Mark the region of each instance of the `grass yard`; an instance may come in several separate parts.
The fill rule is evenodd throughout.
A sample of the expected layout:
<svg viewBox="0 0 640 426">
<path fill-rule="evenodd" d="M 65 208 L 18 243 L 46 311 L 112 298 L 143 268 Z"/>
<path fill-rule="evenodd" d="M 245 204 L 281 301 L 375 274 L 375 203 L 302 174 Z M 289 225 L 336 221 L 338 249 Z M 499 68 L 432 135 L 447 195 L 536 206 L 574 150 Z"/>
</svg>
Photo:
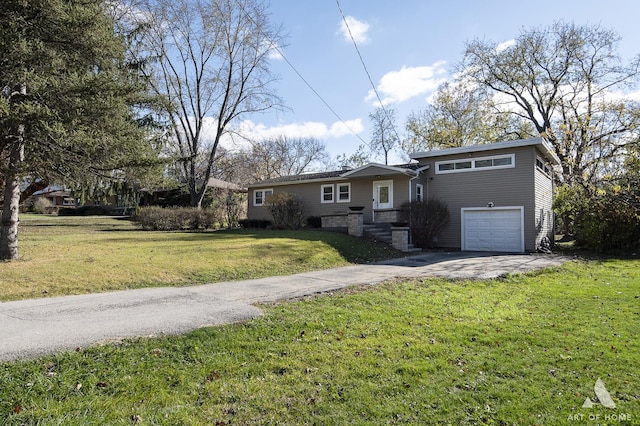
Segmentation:
<svg viewBox="0 0 640 426">
<path fill-rule="evenodd" d="M 346 265 L 352 263 L 364 263 L 403 255 L 387 246 L 380 245 L 343 235 L 318 231 L 252 231 L 242 230 L 207 232 L 152 232 L 139 230 L 129 221 L 103 217 L 64 217 L 33 215 L 22 215 L 20 230 L 20 261 L 0 263 L 0 301 L 158 286 L 182 286 L 220 281 L 247 279 L 290 274 Z"/>
<path fill-rule="evenodd" d="M 374 288 L 359 288 L 266 307 L 266 316 L 244 324 L 201 329 L 183 336 L 128 340 L 120 344 L 89 348 L 30 361 L 0 364 L 0 420 L 3 424 L 128 425 L 317 424 L 585 425 L 640 425 L 640 260 L 611 260 L 570 263 L 555 269 L 497 280 L 452 282 L 436 279 L 391 282 Z M 594 383 L 601 377 L 618 408 L 581 408 L 587 397 L 595 401 Z"/>
</svg>

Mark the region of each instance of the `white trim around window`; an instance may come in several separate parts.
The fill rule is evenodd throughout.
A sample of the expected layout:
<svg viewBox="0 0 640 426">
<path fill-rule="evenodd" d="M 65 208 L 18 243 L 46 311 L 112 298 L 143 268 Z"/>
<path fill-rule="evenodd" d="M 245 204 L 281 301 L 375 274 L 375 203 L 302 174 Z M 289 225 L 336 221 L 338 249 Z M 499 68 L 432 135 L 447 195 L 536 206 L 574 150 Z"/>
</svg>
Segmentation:
<svg viewBox="0 0 640 426">
<path fill-rule="evenodd" d="M 273 188 L 268 188 L 270 189 L 266 189 L 254 190 L 253 205 L 256 206 L 263 206 L 267 197 L 271 195 L 273 195 Z"/>
<path fill-rule="evenodd" d="M 416 201 L 420 202 L 424 201 L 424 188 L 423 184 L 416 184 Z"/>
<path fill-rule="evenodd" d="M 536 166 L 537 170 L 541 172 L 547 176 L 550 177 L 552 176 L 552 170 L 545 160 L 543 159 L 539 156 L 537 156 L 536 159 Z"/>
<path fill-rule="evenodd" d="M 335 199 L 335 195 L 334 186 L 333 184 L 324 184 L 326 185 L 321 185 L 321 203 L 333 203 Z"/>
<path fill-rule="evenodd" d="M 502 155 L 486 157 L 441 161 L 435 163 L 435 174 L 444 174 L 464 172 L 503 169 L 515 167 L 515 154 L 505 154 L 507 155 Z"/>
<path fill-rule="evenodd" d="M 336 183 L 337 191 L 336 189 L 337 195 L 337 202 L 340 203 L 347 203 L 351 201 L 351 183 L 338 183 L 337 185 Z"/>
</svg>

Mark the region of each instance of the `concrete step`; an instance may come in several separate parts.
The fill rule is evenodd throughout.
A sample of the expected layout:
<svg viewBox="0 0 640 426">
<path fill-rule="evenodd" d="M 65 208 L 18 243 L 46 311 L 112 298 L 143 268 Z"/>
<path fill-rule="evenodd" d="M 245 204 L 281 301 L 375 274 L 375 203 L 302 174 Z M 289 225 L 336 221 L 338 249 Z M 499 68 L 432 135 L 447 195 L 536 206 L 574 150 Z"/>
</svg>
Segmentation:
<svg viewBox="0 0 640 426">
<path fill-rule="evenodd" d="M 390 228 L 390 224 L 372 223 L 374 224 L 363 224 L 363 231 L 365 236 L 374 240 L 377 241 L 392 245 L 392 234 Z M 406 253 L 417 253 L 422 251 L 422 249 L 416 247 L 412 244 L 409 244 Z"/>
</svg>

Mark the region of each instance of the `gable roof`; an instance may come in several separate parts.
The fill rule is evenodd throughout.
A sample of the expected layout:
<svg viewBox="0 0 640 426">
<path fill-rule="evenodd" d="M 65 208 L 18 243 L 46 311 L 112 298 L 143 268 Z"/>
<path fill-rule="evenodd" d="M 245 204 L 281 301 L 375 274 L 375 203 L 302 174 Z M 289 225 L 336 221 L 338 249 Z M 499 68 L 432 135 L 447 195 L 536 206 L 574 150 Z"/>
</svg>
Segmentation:
<svg viewBox="0 0 640 426">
<path fill-rule="evenodd" d="M 403 174 L 414 176 L 418 173 L 414 170 L 421 166 L 416 163 L 405 164 L 393 166 L 385 165 L 377 163 L 370 163 L 342 174 L 342 177 L 353 177 L 377 175 Z"/>
<path fill-rule="evenodd" d="M 431 158 L 449 155 L 477 152 L 531 146 L 537 146 L 544 154 L 547 159 L 555 165 L 561 165 L 560 160 L 551 147 L 541 138 L 533 138 L 529 139 L 525 139 L 510 141 L 471 145 L 462 147 L 442 149 L 429 151 L 417 152 L 410 155 L 411 159 Z"/>
</svg>

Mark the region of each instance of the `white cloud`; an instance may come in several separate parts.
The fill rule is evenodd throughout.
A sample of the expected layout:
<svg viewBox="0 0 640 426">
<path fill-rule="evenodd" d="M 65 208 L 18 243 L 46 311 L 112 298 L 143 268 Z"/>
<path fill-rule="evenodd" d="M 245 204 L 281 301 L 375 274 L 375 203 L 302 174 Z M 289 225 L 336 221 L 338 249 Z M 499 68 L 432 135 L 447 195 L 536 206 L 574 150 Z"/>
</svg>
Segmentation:
<svg viewBox="0 0 640 426">
<path fill-rule="evenodd" d="M 383 76 L 377 86 L 377 90 L 384 105 L 403 102 L 416 96 L 422 95 L 435 90 L 443 83 L 447 80 L 447 73 L 445 67 L 445 61 L 438 61 L 431 66 L 413 67 L 403 67 L 398 71 L 389 72 Z M 370 90 L 365 100 L 375 105 L 379 103 L 374 91 Z"/>
<path fill-rule="evenodd" d="M 293 123 L 274 126 L 267 126 L 261 123 L 256 123 L 250 120 L 245 120 L 235 129 L 234 133 L 240 135 L 240 138 L 234 138 L 235 146 L 244 146 L 248 140 L 258 140 L 281 136 L 305 138 L 314 138 L 323 140 L 330 138 L 337 138 L 355 133 L 357 134 L 364 131 L 363 120 L 359 119 L 350 120 L 343 122 L 335 122 L 329 125 L 322 122 L 314 122 L 310 121 L 298 123 Z"/>
<path fill-rule="evenodd" d="M 496 52 L 499 53 L 504 52 L 502 51 L 506 50 L 517 43 L 515 39 L 511 39 L 504 42 L 500 43 L 496 46 Z"/>
<path fill-rule="evenodd" d="M 631 101 L 640 102 L 640 90 L 635 90 L 637 91 L 628 92 L 616 91 L 607 93 L 607 98 L 613 101 Z"/>
<path fill-rule="evenodd" d="M 338 33 L 342 35 L 345 40 L 351 42 L 350 32 L 353 37 L 356 43 L 361 44 L 367 43 L 369 41 L 368 32 L 370 26 L 367 22 L 360 21 L 355 18 L 351 16 L 347 16 L 341 23 Z"/>
<path fill-rule="evenodd" d="M 268 58 L 274 60 L 279 60 L 283 59 L 281 47 L 277 44 L 273 42 L 267 40 L 263 40 L 262 44 L 264 48 L 267 53 Z"/>
</svg>

